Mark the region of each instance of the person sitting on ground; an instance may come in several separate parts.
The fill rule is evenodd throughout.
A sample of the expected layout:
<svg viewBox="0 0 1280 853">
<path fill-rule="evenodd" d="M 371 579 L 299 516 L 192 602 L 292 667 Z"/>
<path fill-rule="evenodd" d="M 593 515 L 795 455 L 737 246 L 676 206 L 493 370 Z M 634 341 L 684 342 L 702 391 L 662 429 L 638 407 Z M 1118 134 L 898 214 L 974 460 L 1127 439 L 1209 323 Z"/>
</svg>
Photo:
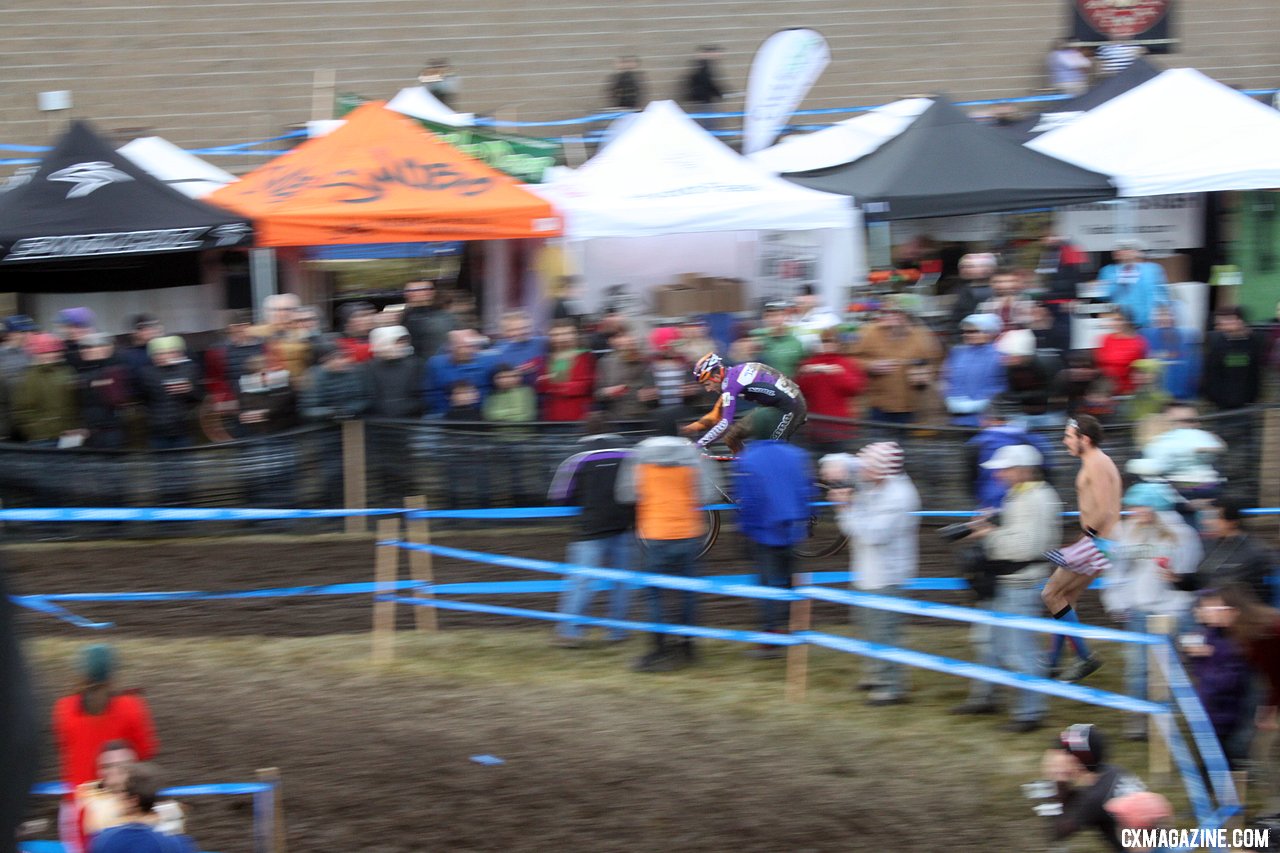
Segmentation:
<svg viewBox="0 0 1280 853">
<path fill-rule="evenodd" d="M 102 643 L 84 648 L 80 662 L 81 684 L 77 692 L 56 700 L 52 713 L 52 731 L 58 750 L 61 768 L 61 780 L 72 793 L 83 784 L 99 779 L 98 760 L 107 742 L 122 741 L 141 759 L 150 759 L 159 748 L 148 704 L 138 691 L 115 691 L 116 657 L 113 648 Z M 60 809 L 60 836 L 70 853 L 81 853 L 79 823 L 70 793 Z"/>
<path fill-rule="evenodd" d="M 124 806 L 123 822 L 104 831 L 93 840 L 89 853 L 195 853 L 196 847 L 189 837 L 179 834 L 165 834 L 160 827 L 162 819 L 156 808 L 160 789 L 158 769 L 150 764 L 140 761 L 128 769 L 121 796 Z"/>
<path fill-rule="evenodd" d="M 634 505 L 616 500 L 615 490 L 622 461 L 631 451 L 625 438 L 609 431 L 602 413 L 596 412 L 587 417 L 586 435 L 577 441 L 577 451 L 557 467 L 547 500 L 556 505 L 579 506 L 583 509 L 577 520 L 578 537 L 567 546 L 566 561 L 572 565 L 630 570 L 635 563 Z M 559 613 L 575 616 L 585 616 L 599 581 L 580 574 L 568 576 L 559 604 Z M 608 582 L 610 601 L 608 615 L 613 620 L 626 620 L 629 612 L 631 586 L 623 582 Z M 558 647 L 577 648 L 583 644 L 583 628 L 578 622 L 559 622 L 553 642 Z M 621 642 L 628 637 L 627 629 L 612 625 L 605 632 L 607 642 Z"/>
<path fill-rule="evenodd" d="M 618 503 L 635 504 L 637 536 L 643 547 L 645 571 L 689 577 L 697 574 L 697 559 L 706 531 L 704 506 L 713 503 L 717 496 L 714 474 L 707 459 L 693 443 L 679 436 L 678 412 L 659 410 L 656 419 L 656 435 L 641 442 L 624 462 L 616 483 L 615 494 Z M 634 670 L 644 672 L 666 671 L 690 665 L 694 659 L 694 645 L 689 637 L 672 644 L 666 633 L 657 632 L 652 635 L 652 650 L 634 663 Z M 681 592 L 681 612 L 673 624 L 696 625 L 696 593 Z M 667 622 L 663 589 L 652 586 L 649 590 L 651 621 L 657 623 Z"/>
<path fill-rule="evenodd" d="M 1145 790 L 1145 785 L 1135 776 L 1121 768 L 1104 762 L 1108 753 L 1104 736 L 1093 724 L 1074 724 L 1061 733 L 1058 744 L 1044 753 L 1042 767 L 1045 778 L 1057 786 L 1056 814 L 1051 814 L 1051 837 L 1054 842 L 1060 842 L 1086 829 L 1095 829 L 1113 850 L 1124 851 L 1116 818 L 1106 808 L 1107 803 L 1115 799 Z"/>
<path fill-rule="evenodd" d="M 904 453 L 896 442 L 879 442 L 865 446 L 856 456 L 858 463 L 847 475 L 846 482 L 828 491 L 828 500 L 835 504 L 839 527 L 851 540 L 851 577 L 858 590 L 883 595 L 901 595 L 902 587 L 917 575 L 918 561 L 919 493 L 904 469 Z M 871 658 L 859 688 L 869 691 L 868 705 L 898 705 L 907 700 L 908 677 L 902 665 Z M 862 611 L 868 641 L 890 646 L 899 646 L 902 616 L 894 611 L 867 608 Z"/>
<path fill-rule="evenodd" d="M 782 411 L 772 439 L 787 441 L 807 419 L 807 405 L 803 394 L 793 381 L 770 366 L 757 362 L 748 362 L 726 369 L 724 361 L 717 353 L 707 353 L 694 366 L 694 375 L 708 392 L 717 390 L 722 393 L 712 410 L 700 419 L 682 428 L 681 432 L 687 436 L 703 433 L 696 443 L 703 449 L 723 437 L 732 451 L 740 449 L 743 436 L 750 432 L 749 419 L 757 413 L 753 410 L 747 418 L 735 424 L 734 418 L 739 400 Z"/>
<path fill-rule="evenodd" d="M 752 545 L 751 551 L 760 585 L 790 590 L 795 567 L 793 546 L 807 538 L 812 501 L 817 498 L 812 467 L 807 454 L 797 447 L 773 438 L 782 413 L 775 409 L 764 409 L 752 418 L 750 439 L 734 465 L 733 483 L 739 527 Z M 761 600 L 761 630 L 765 632 L 787 632 L 788 603 L 779 601 Z M 781 657 L 781 646 L 764 645 L 748 653 L 761 658 Z"/>
</svg>

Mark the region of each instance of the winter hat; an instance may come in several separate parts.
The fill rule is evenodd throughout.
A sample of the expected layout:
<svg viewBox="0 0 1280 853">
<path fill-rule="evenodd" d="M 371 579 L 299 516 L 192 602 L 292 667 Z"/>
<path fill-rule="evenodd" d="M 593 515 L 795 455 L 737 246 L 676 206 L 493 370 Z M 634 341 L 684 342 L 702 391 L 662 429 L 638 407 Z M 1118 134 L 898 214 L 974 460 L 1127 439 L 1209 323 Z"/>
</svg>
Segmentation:
<svg viewBox="0 0 1280 853">
<path fill-rule="evenodd" d="M 857 457 L 869 473 L 882 477 L 892 476 L 902 472 L 904 463 L 904 454 L 902 449 L 896 442 L 886 441 L 867 445 L 859 452 Z"/>
<path fill-rule="evenodd" d="M 862 464 L 858 457 L 848 453 L 841 452 L 823 455 L 819 461 L 819 471 L 824 481 L 847 481 L 853 478 Z"/>
<path fill-rule="evenodd" d="M 80 660 L 80 667 L 81 673 L 85 680 L 93 685 L 109 681 L 115 669 L 116 659 L 114 648 L 106 644 L 95 644 L 86 647 L 81 651 Z"/>
<path fill-rule="evenodd" d="M 95 323 L 95 317 L 92 311 L 86 307 L 74 307 L 61 310 L 58 314 L 57 320 L 61 325 L 82 328 L 92 328 Z"/>
<path fill-rule="evenodd" d="M 1093 724 L 1073 724 L 1060 733 L 1057 746 L 1075 756 L 1088 771 L 1095 771 L 1105 758 L 1105 741 L 1100 731 Z"/>
<path fill-rule="evenodd" d="M 372 351 L 376 354 L 381 355 L 389 354 L 394 346 L 402 339 L 410 338 L 409 332 L 402 326 L 383 326 L 375 328 L 370 332 L 369 340 Z"/>
<path fill-rule="evenodd" d="M 162 352 L 172 352 L 185 353 L 186 349 L 185 341 L 181 336 L 175 335 L 169 335 L 156 338 L 147 343 L 147 354 L 152 357 Z"/>
<path fill-rule="evenodd" d="M 32 354 L 42 354 L 59 353 L 63 351 L 64 347 L 63 341 L 54 335 L 47 333 L 38 333 L 32 335 L 27 342 L 27 349 Z"/>
<path fill-rule="evenodd" d="M 976 313 L 966 316 L 961 323 L 961 327 L 971 327 L 985 334 L 996 334 L 1000 332 L 1003 325 L 1001 320 L 997 315 L 988 313 Z"/>
<path fill-rule="evenodd" d="M 678 342 L 681 336 L 679 329 L 671 326 L 663 326 L 654 329 L 650 335 L 650 347 L 655 352 L 661 353 Z"/>
<path fill-rule="evenodd" d="M 1174 508 L 1176 501 L 1175 496 L 1167 485 L 1150 482 L 1141 482 L 1132 486 L 1124 493 L 1123 504 L 1128 507 L 1137 506 L 1148 507 L 1157 511 L 1167 511 Z"/>
<path fill-rule="evenodd" d="M 996 350 L 1002 354 L 1013 357 L 1034 355 L 1036 351 L 1036 340 L 1033 332 L 1026 329 L 1013 329 L 1004 334 L 996 341 Z"/>
</svg>

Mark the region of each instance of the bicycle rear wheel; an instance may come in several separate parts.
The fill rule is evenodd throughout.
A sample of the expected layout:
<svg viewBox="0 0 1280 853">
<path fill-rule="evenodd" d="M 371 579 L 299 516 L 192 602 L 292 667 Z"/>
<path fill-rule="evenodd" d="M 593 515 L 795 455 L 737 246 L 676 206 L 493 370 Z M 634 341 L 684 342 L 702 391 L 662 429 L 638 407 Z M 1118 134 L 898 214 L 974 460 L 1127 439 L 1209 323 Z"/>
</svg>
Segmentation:
<svg viewBox="0 0 1280 853">
<path fill-rule="evenodd" d="M 792 550 L 798 556 L 804 558 L 813 558 L 834 555 L 846 544 L 847 539 L 840 529 L 832 506 L 815 506 L 808 522 L 808 536 L 793 546 Z"/>
<path fill-rule="evenodd" d="M 702 537 L 702 543 L 696 557 L 700 559 L 707 554 L 716 543 L 722 524 L 719 511 L 713 510 L 705 510 L 706 529 Z M 646 541 L 637 534 L 635 538 L 641 550 L 645 550 Z"/>
</svg>

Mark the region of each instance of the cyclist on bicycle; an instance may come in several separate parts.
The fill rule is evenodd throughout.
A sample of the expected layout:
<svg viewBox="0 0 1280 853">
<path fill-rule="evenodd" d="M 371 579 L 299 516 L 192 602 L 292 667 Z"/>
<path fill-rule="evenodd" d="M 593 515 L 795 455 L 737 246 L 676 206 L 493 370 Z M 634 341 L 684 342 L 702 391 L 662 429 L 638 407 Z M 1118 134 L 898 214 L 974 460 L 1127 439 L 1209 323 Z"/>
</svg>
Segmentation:
<svg viewBox="0 0 1280 853">
<path fill-rule="evenodd" d="M 726 369 L 723 359 L 717 353 L 708 353 L 698 360 L 694 368 L 694 375 L 707 391 L 720 391 L 721 395 L 713 408 L 707 415 L 682 429 L 687 435 L 705 431 L 696 444 L 704 448 L 722 437 L 735 452 L 742 447 L 742 438 L 750 429 L 749 418 L 733 423 L 738 400 L 742 399 L 779 410 L 782 415 L 770 439 L 787 441 L 807 418 L 807 404 L 801 391 L 793 381 L 769 366 L 756 362 L 748 362 Z"/>
</svg>

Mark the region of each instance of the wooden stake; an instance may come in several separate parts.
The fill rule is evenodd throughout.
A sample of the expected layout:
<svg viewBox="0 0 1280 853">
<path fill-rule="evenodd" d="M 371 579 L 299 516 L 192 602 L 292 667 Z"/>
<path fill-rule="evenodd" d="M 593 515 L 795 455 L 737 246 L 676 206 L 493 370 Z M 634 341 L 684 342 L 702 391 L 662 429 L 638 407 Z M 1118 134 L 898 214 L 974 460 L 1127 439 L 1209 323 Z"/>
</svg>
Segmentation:
<svg viewBox="0 0 1280 853">
<path fill-rule="evenodd" d="M 1260 506 L 1269 507 L 1280 505 L 1280 409 L 1270 408 L 1265 413 L 1262 433 L 1259 487 Z"/>
<path fill-rule="evenodd" d="M 271 767 L 257 770 L 257 780 L 273 786 L 272 801 L 273 805 L 272 814 L 272 832 L 269 842 L 272 853 L 287 853 L 287 836 L 285 828 L 282 785 L 278 768 Z"/>
<path fill-rule="evenodd" d="M 358 420 L 342 421 L 342 453 L 344 504 L 346 509 L 363 509 L 367 507 L 366 468 L 366 449 L 364 423 Z M 345 520 L 345 532 L 350 533 L 365 533 L 368 529 L 366 516 L 348 516 Z"/>
<path fill-rule="evenodd" d="M 1153 717 L 1148 717 L 1148 728 L 1149 776 L 1154 779 L 1167 778 L 1172 770 L 1169 747 Z M 1147 651 L 1148 694 L 1147 698 L 1155 702 L 1168 702 L 1170 697 L 1169 688 L 1158 661 L 1156 647 L 1152 646 Z M 1167 636 L 1174 632 L 1176 624 L 1174 616 L 1157 614 L 1148 617 L 1146 626 L 1148 633 Z"/>
<path fill-rule="evenodd" d="M 390 664 L 394 656 L 396 603 L 377 600 L 380 595 L 393 593 L 376 593 L 373 609 L 372 658 L 374 665 Z M 375 549 L 375 584 L 393 584 L 398 578 L 399 549 L 396 545 L 376 544 Z M 399 535 L 400 521 L 396 518 L 384 518 L 379 520 L 376 527 L 378 543 L 396 539 Z"/>
<path fill-rule="evenodd" d="M 786 680 L 786 700 L 792 702 L 801 702 L 805 700 L 807 688 L 807 677 L 809 645 L 804 643 L 787 647 Z M 791 602 L 789 628 L 792 634 L 808 630 L 811 626 L 811 613 L 812 601 L 807 598 Z M 793 586 L 806 586 L 811 583 L 811 573 L 804 573 L 794 576 Z"/>
<path fill-rule="evenodd" d="M 434 584 L 433 554 L 425 551 L 409 550 L 410 577 L 415 581 Z M 406 533 L 405 537 L 408 542 L 419 544 L 430 544 L 429 519 L 408 518 L 405 524 Z M 416 630 L 434 632 L 438 630 L 438 621 L 436 607 L 414 607 Z M 412 510 L 424 510 L 428 507 L 424 496 L 412 496 L 405 499 L 405 508 Z M 430 591 L 414 590 L 413 597 L 426 598 L 434 597 Z"/>
</svg>

